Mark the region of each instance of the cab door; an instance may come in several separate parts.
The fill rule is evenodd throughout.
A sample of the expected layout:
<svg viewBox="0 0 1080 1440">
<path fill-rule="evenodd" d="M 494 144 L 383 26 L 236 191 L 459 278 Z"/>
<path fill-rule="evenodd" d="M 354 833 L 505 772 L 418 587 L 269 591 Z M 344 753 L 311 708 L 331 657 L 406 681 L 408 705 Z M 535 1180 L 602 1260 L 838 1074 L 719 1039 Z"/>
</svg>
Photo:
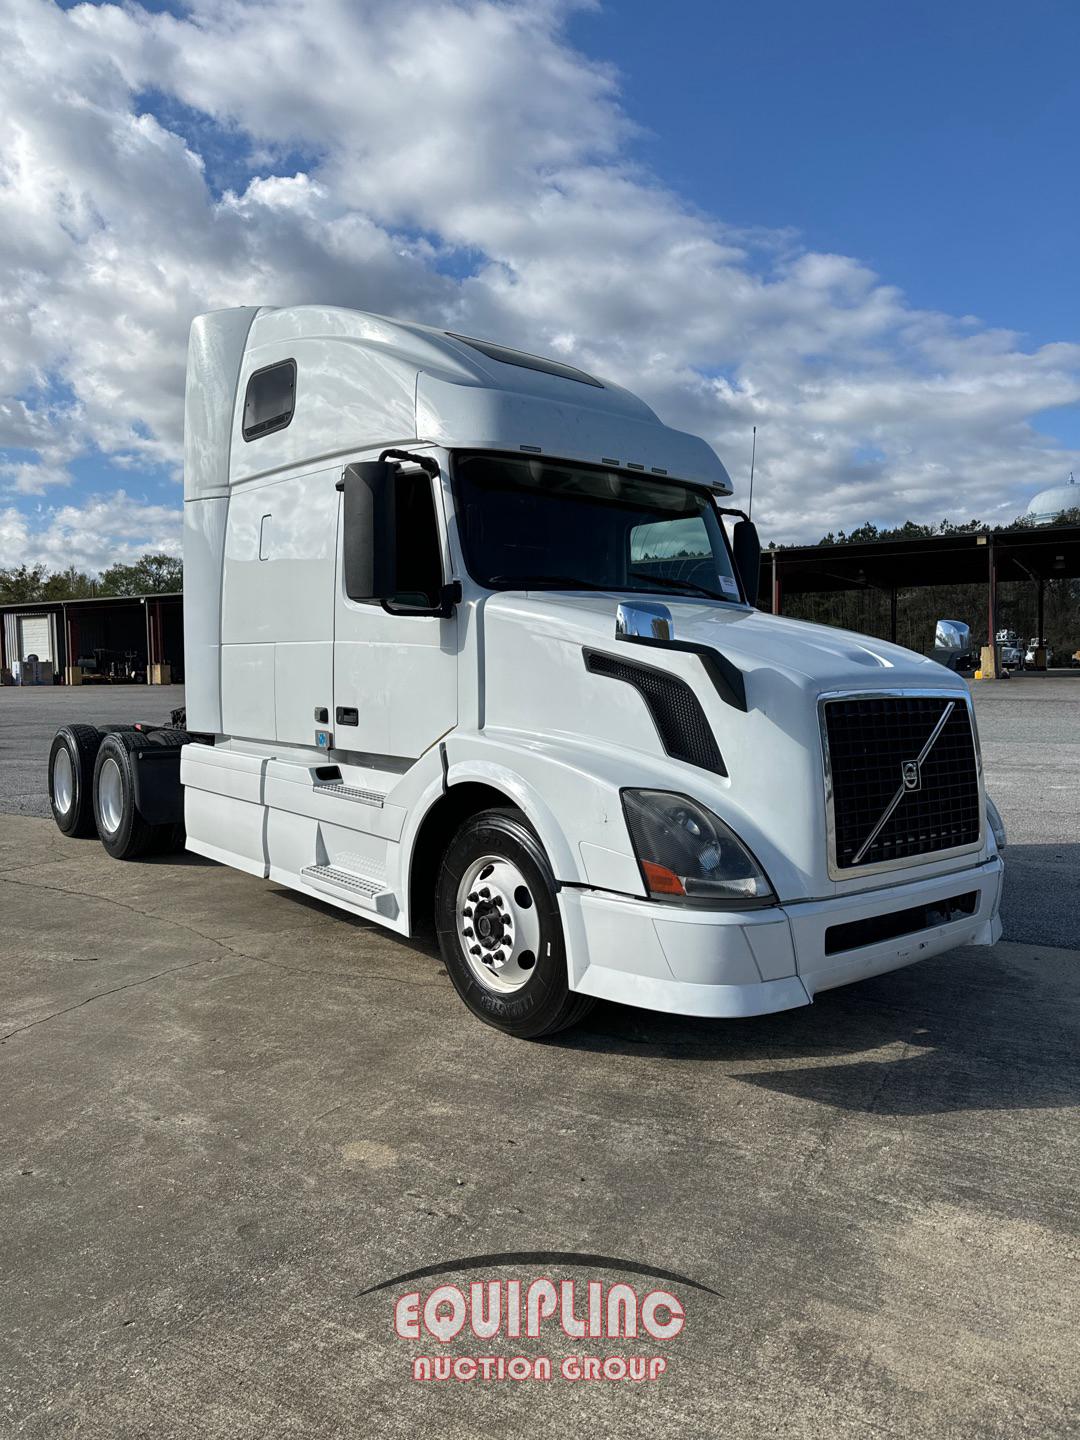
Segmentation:
<svg viewBox="0 0 1080 1440">
<path fill-rule="evenodd" d="M 392 601 L 353 600 L 346 594 L 342 554 L 344 530 L 343 498 L 339 494 L 335 596 L 333 749 L 359 754 L 369 765 L 416 760 L 456 725 L 458 702 L 458 611 L 446 617 L 408 612 L 410 608 L 432 607 L 449 574 L 441 489 L 437 481 L 420 468 L 404 466 L 397 482 L 395 539 L 397 592 Z"/>
</svg>

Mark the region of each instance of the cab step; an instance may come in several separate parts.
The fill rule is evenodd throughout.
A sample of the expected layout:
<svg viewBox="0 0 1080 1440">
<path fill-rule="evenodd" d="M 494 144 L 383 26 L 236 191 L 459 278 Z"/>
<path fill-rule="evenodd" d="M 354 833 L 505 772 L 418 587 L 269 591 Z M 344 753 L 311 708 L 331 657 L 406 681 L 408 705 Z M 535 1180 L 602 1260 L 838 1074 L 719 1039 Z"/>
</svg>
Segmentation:
<svg viewBox="0 0 1080 1440">
<path fill-rule="evenodd" d="M 391 919 L 396 918 L 398 911 L 397 899 L 393 892 L 385 887 L 385 882 L 337 866 L 323 864 L 305 867 L 301 871 L 301 878 L 313 888 L 337 897 Z"/>
<path fill-rule="evenodd" d="M 315 781 L 312 788 L 316 793 L 333 795 L 342 798 L 381 809 L 384 804 L 384 796 L 378 792 L 348 785 L 340 781 Z"/>
</svg>

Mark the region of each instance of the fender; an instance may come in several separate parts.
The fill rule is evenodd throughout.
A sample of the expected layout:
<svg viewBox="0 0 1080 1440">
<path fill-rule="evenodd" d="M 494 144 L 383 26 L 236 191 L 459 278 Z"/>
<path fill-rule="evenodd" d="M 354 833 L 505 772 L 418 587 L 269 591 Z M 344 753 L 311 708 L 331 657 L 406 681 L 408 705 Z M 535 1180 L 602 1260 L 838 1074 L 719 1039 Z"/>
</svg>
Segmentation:
<svg viewBox="0 0 1080 1440">
<path fill-rule="evenodd" d="M 619 789 L 629 782 L 626 756 L 610 750 L 528 732 L 488 729 L 480 734 L 455 734 L 447 740 L 448 786 L 470 780 L 490 785 L 508 796 L 527 816 L 543 844 L 557 880 L 563 884 L 608 887 L 614 875 L 620 876 L 611 887 L 623 893 L 644 894 L 625 822 Z M 671 764 L 663 757 L 634 756 L 634 773 L 640 783 L 658 782 L 658 788 L 672 788 L 661 782 Z M 609 860 L 603 880 L 588 873 L 588 856 Z"/>
<path fill-rule="evenodd" d="M 539 837 L 550 862 L 557 882 L 586 883 L 580 860 L 575 854 L 551 809 L 535 788 L 527 784 L 517 772 L 497 761 L 474 758 L 450 764 L 446 778 L 448 788 L 470 781 L 486 784 L 505 793 L 525 815 Z"/>
</svg>

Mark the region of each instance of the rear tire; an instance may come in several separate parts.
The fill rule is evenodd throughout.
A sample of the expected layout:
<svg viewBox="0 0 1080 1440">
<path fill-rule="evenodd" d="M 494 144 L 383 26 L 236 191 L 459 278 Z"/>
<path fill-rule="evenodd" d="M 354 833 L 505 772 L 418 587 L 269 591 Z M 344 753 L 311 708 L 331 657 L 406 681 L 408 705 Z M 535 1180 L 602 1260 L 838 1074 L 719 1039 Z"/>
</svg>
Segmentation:
<svg viewBox="0 0 1080 1440">
<path fill-rule="evenodd" d="M 96 755 L 102 739 L 101 733 L 93 726 L 75 724 L 62 727 L 54 736 L 49 757 L 49 796 L 53 817 L 58 827 L 66 836 L 83 838 L 94 835 L 96 830 L 93 800 L 93 781 Z"/>
<path fill-rule="evenodd" d="M 190 742 L 191 737 L 188 732 L 170 728 L 163 728 L 145 732 L 147 736 L 154 744 L 167 748 L 181 748 Z"/>
<path fill-rule="evenodd" d="M 491 809 L 467 819 L 450 843 L 439 872 L 435 908 L 439 945 L 448 974 L 464 1003 L 484 1022 L 517 1038 L 541 1038 L 578 1023 L 593 1006 L 593 999 L 569 991 L 565 947 L 551 866 L 537 837 L 517 810 Z"/>
<path fill-rule="evenodd" d="M 135 751 L 146 748 L 152 743 L 148 736 L 132 731 L 106 735 L 102 738 L 95 763 L 93 791 L 96 828 L 105 850 L 114 858 L 125 860 L 137 858 L 159 848 L 166 837 L 162 832 L 172 830 L 172 826 L 154 827 L 145 821 L 136 808 L 132 757 Z"/>
</svg>

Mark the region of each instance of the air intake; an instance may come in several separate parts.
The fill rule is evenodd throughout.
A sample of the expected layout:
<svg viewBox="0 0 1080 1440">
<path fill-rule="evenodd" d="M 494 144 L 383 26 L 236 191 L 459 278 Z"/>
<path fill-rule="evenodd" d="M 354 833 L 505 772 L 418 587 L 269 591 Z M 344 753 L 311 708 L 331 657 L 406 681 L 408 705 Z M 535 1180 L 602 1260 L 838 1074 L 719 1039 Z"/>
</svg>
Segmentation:
<svg viewBox="0 0 1080 1440">
<path fill-rule="evenodd" d="M 663 670 L 618 658 L 605 653 L 586 649 L 583 653 L 586 667 L 590 672 L 631 685 L 641 694 L 652 718 L 665 751 L 671 757 L 723 776 L 728 773 L 705 714 L 694 692 L 687 683 Z"/>
</svg>

